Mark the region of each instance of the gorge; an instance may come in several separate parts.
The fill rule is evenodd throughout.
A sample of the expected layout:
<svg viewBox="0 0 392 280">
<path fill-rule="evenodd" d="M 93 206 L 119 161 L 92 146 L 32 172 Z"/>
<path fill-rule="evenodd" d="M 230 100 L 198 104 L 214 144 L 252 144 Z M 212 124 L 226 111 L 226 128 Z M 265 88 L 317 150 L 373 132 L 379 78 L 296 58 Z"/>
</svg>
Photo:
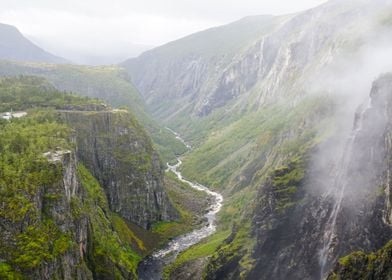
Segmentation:
<svg viewBox="0 0 392 280">
<path fill-rule="evenodd" d="M 392 211 L 391 180 L 392 162 L 392 2 L 388 0 L 331 0 L 309 10 L 283 15 L 249 16 L 226 25 L 211 28 L 159 46 L 116 65 L 95 66 L 75 65 L 50 54 L 27 42 L 17 29 L 0 25 L 0 113 L 25 112 L 21 118 L 0 118 L 0 279 L 129 279 L 288 280 L 392 279 Z"/>
</svg>

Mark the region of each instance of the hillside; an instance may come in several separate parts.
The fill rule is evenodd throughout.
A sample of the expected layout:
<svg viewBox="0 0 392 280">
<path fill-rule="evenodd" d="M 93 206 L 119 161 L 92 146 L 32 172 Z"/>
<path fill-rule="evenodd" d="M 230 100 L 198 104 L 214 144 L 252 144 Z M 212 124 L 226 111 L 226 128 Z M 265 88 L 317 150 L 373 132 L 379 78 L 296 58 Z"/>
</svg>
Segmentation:
<svg viewBox="0 0 392 280">
<path fill-rule="evenodd" d="M 51 54 L 42 49 L 34 44 L 25 37 L 20 32 L 17 28 L 13 26 L 0 23 L 0 58 L 3 59 L 21 61 L 30 61 L 50 63 L 67 63 L 68 61 L 64 59 Z"/>
<path fill-rule="evenodd" d="M 150 116 L 145 107 L 144 102 L 141 98 L 139 93 L 131 82 L 128 74 L 121 68 L 113 66 L 105 66 L 95 67 L 71 65 L 62 65 L 35 63 L 4 61 L 0 60 L 0 76 L 8 76 L 31 75 L 43 77 L 58 89 L 93 98 L 98 98 L 115 107 L 122 107 L 130 109 L 140 123 L 144 126 L 151 136 L 164 162 L 174 159 L 176 154 L 183 153 L 186 149 L 181 142 L 175 139 L 172 133 L 158 125 Z"/>
<path fill-rule="evenodd" d="M 17 78 L 0 78 L 1 110 L 24 111 L 28 114 L 6 120 L 0 118 L 0 194 L 0 225 L 2 229 L 0 236 L 0 279 L 52 279 L 56 278 L 75 279 L 137 279 L 137 263 L 149 252 L 170 238 L 196 226 L 190 222 L 200 219 L 200 208 L 188 209 L 182 200 L 189 199 L 173 178 L 165 178 L 161 163 L 149 137 L 133 116 L 126 110 L 113 109 L 101 101 L 58 91 L 47 81 L 41 78 L 24 76 Z M 166 224 L 166 232 L 159 228 L 162 224 Z M 200 195 L 190 190 L 195 195 Z"/>
<path fill-rule="evenodd" d="M 225 203 L 219 221 L 219 232 L 201 244 L 197 245 L 180 255 L 177 262 L 166 269 L 168 279 L 179 279 L 185 274 L 200 275 L 205 279 L 288 279 L 323 279 L 339 258 L 353 251 L 362 250 L 366 252 L 379 250 L 390 238 L 389 223 L 376 215 L 388 205 L 388 187 L 377 189 L 382 184 L 377 178 L 375 166 L 389 156 L 388 150 L 379 151 L 374 146 L 372 154 L 367 154 L 367 145 L 347 143 L 363 120 L 363 129 L 370 139 L 354 138 L 371 146 L 383 143 L 388 138 L 376 138 L 385 130 L 388 134 L 389 126 L 365 127 L 366 117 L 360 114 L 366 106 L 372 82 L 383 73 L 392 71 L 392 65 L 384 59 L 390 56 L 392 7 L 389 0 L 330 1 L 313 9 L 296 14 L 278 17 L 264 16 L 247 18 L 231 24 L 197 33 L 147 52 L 122 64 L 126 68 L 156 119 L 165 125 L 179 132 L 196 148 L 184 157 L 182 171 L 187 178 L 199 181 L 225 194 Z M 344 189 L 351 189 L 360 184 L 372 199 L 350 201 L 351 192 L 345 193 Z M 372 171 L 368 175 L 370 180 L 356 174 L 370 167 Z M 344 227 L 341 220 L 348 217 L 356 221 Z M 356 202 L 367 206 L 360 209 L 352 209 Z M 352 154 L 346 155 L 347 146 L 353 149 Z M 347 270 L 338 267 L 343 276 Z M 366 213 L 362 220 L 359 213 Z M 335 171 L 344 169 L 344 174 Z"/>
</svg>

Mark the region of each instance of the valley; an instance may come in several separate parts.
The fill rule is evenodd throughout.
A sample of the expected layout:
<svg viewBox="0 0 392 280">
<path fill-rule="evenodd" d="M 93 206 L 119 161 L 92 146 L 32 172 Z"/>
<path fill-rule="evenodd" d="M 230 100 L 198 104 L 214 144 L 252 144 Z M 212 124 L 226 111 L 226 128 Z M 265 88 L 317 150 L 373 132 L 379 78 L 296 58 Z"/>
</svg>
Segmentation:
<svg viewBox="0 0 392 280">
<path fill-rule="evenodd" d="M 213 198 L 210 205 L 208 207 L 204 216 L 206 223 L 202 223 L 202 228 L 193 231 L 181 236 L 176 237 L 172 240 L 162 249 L 154 253 L 143 261 L 141 263 L 138 268 L 138 275 L 139 279 L 162 279 L 164 267 L 169 265 L 174 262 L 176 258 L 179 254 L 212 234 L 216 231 L 216 216 L 219 212 L 222 206 L 223 198 L 219 193 L 211 191 L 207 188 L 197 183 L 193 183 L 183 178 L 181 173 L 178 169 L 182 163 L 180 158 L 178 158 L 178 163 L 174 165 L 167 164 L 168 168 L 166 172 L 173 172 L 179 180 L 189 185 L 195 189 L 206 193 Z M 182 139 L 177 135 L 178 138 Z"/>
<path fill-rule="evenodd" d="M 194 33 L 154 48 L 116 65 L 77 65 L 49 53 L 32 43 L 16 27 L 0 24 L 0 279 L 47 279 L 238 280 L 304 280 L 391 279 L 392 201 L 391 194 L 392 146 L 392 2 L 388 0 L 330 0 L 304 11 L 278 15 L 248 16 L 233 22 Z"/>
</svg>

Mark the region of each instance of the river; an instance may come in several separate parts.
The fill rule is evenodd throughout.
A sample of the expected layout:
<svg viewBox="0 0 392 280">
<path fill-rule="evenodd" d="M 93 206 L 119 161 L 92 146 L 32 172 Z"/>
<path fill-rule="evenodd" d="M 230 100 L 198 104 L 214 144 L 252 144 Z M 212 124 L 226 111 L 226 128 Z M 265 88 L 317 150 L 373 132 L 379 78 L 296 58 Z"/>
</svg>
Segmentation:
<svg viewBox="0 0 392 280">
<path fill-rule="evenodd" d="M 181 159 L 177 158 L 177 164 L 173 165 L 167 164 L 168 168 L 167 171 L 173 172 L 179 180 L 186 183 L 193 188 L 205 192 L 214 198 L 212 203 L 207 210 L 205 216 L 207 220 L 207 224 L 201 228 L 177 237 L 172 240 L 163 248 L 155 252 L 150 256 L 146 258 L 139 264 L 138 271 L 139 280 L 158 280 L 162 279 L 163 267 L 171 263 L 175 260 L 179 253 L 198 243 L 203 239 L 213 234 L 216 230 L 216 215 L 221 209 L 223 201 L 222 195 L 209 189 L 201 184 L 184 179 L 179 169 L 182 163 Z M 178 134 L 172 131 L 176 136 L 179 139 L 190 149 L 190 146 L 186 144 Z"/>
</svg>

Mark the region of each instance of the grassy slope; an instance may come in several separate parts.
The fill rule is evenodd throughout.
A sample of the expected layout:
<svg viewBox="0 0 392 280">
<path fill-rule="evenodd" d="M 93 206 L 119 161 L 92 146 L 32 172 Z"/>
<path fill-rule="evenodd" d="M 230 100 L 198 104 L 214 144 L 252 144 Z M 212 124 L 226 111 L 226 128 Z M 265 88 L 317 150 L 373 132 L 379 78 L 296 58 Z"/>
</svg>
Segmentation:
<svg viewBox="0 0 392 280">
<path fill-rule="evenodd" d="M 329 97 L 315 97 L 305 99 L 295 105 L 281 104 L 248 114 L 228 125 L 222 125 L 218 122 L 210 126 L 207 132 L 208 138 L 184 159 L 183 172 L 186 177 L 196 180 L 223 192 L 225 196 L 225 202 L 219 217 L 217 234 L 209 238 L 202 243 L 191 248 L 180 255 L 175 264 L 167 269 L 168 274 L 185 263 L 192 261 L 198 258 L 211 257 L 213 261 L 219 263 L 216 258 L 241 258 L 240 262 L 243 269 L 249 269 L 253 263 L 250 257 L 253 241 L 251 237 L 249 221 L 255 206 L 253 202 L 257 192 L 257 187 L 268 178 L 271 171 L 282 166 L 309 148 L 309 145 L 316 143 L 330 133 L 332 122 L 329 118 L 329 114 L 335 105 Z M 226 242 L 223 236 L 232 230 L 233 224 L 238 224 L 240 229 L 233 237 L 231 242 Z M 289 195 L 282 195 L 281 209 L 290 208 Z"/>
<path fill-rule="evenodd" d="M 156 248 L 163 245 L 169 239 L 198 227 L 202 224 L 204 211 L 209 203 L 206 193 L 191 189 L 188 185 L 177 180 L 173 173 L 166 173 L 165 180 L 165 188 L 173 204 L 181 215 L 181 221 L 172 223 L 159 223 L 154 225 L 153 232 L 149 232 L 128 223 L 120 217 L 109 210 L 107 200 L 103 190 L 94 177 L 93 177 L 81 163 L 78 168 L 78 176 L 87 196 L 83 202 L 76 196 L 72 202 L 72 212 L 76 220 L 83 216 L 88 216 L 92 224 L 94 235 L 93 241 L 94 247 L 89 265 L 101 276 L 110 275 L 121 275 L 119 267 L 135 275 L 138 261 L 147 254 Z M 28 117 L 10 122 L 1 120 L 2 129 L 1 134 L 0 148 L 4 162 L 0 162 L 3 170 L 11 173 L 22 172 L 20 168 L 29 168 L 28 163 L 33 163 L 32 159 L 45 151 L 59 147 L 72 149 L 72 145 L 67 142 L 69 130 L 66 126 L 57 123 L 51 110 L 66 105 L 82 106 L 92 104 L 101 104 L 101 101 L 57 91 L 45 79 L 34 77 L 21 77 L 17 78 L 0 78 L 0 98 L 2 110 L 28 110 Z M 26 198 L 10 195 L 3 195 L 3 201 L 6 208 L 0 210 L 2 216 L 14 219 L 25 218 L 25 213 L 29 211 Z M 7 153 L 8 149 L 19 149 L 26 150 L 26 144 L 30 153 L 20 154 L 19 164 L 22 159 L 26 163 L 20 166 L 14 166 L 15 170 L 9 168 Z M 19 175 L 13 176 L 2 173 L 1 186 L 8 186 L 0 189 L 2 193 L 10 191 L 14 192 L 19 186 L 4 180 L 8 178 L 14 181 L 19 179 Z M 7 277 L 16 272 L 12 269 L 18 264 L 12 260 L 0 264 L 0 275 Z M 47 258 L 51 258 L 47 248 L 43 246 L 42 254 L 34 257 L 34 264 L 38 265 Z M 23 249 L 21 253 L 22 260 L 33 260 L 33 253 Z M 6 206 L 11 205 L 24 204 L 19 213 Z M 42 167 L 41 175 L 48 180 L 52 177 L 45 173 L 46 169 Z M 46 227 L 30 229 L 45 234 Z M 46 235 L 50 239 L 54 236 Z M 55 140 L 51 135 L 56 135 Z M 39 234 L 34 235 L 38 238 Z"/>
<path fill-rule="evenodd" d="M 74 149 L 73 144 L 69 142 L 71 130 L 65 125 L 58 122 L 50 109 L 65 105 L 88 105 L 97 101 L 82 97 L 63 93 L 55 90 L 45 81 L 39 78 L 22 77 L 0 79 L 0 99 L 4 110 L 11 104 L 15 110 L 28 109 L 28 116 L 10 121 L 1 120 L 0 139 L 0 183 L 1 203 L 0 214 L 3 222 L 8 222 L 16 226 L 22 225 L 20 233 L 12 237 L 11 242 L 6 235 L 0 235 L 0 244 L 8 250 L 1 252 L 0 279 L 19 279 L 23 275 L 45 263 L 53 261 L 70 249 L 79 250 L 79 245 L 72 237 L 72 232 L 64 231 L 56 222 L 55 218 L 51 216 L 50 206 L 52 201 L 63 199 L 64 191 L 57 189 L 62 179 L 61 167 L 51 163 L 43 156 L 44 152 L 60 149 Z M 79 163 L 77 175 L 86 196 L 82 202 L 80 197 L 73 196 L 70 203 L 72 216 L 67 218 L 76 222 L 87 216 L 92 225 L 92 247 L 88 265 L 98 275 L 122 275 L 120 269 L 136 276 L 136 268 L 144 248 L 143 244 L 126 225 L 124 220 L 110 212 L 104 190 L 83 165 Z M 34 199 L 42 193 L 45 207 L 41 209 Z"/>
<path fill-rule="evenodd" d="M 227 70 L 231 64 L 236 62 L 244 51 L 261 37 L 281 24 L 287 17 L 275 17 L 266 15 L 247 17 L 233 23 L 199 32 L 146 52 L 137 58 L 131 59 L 121 64 L 128 70 L 139 89 L 147 91 L 142 93 L 151 110 L 152 115 L 161 122 L 170 124 L 175 128 L 180 128 L 175 125 L 177 121 L 182 119 L 182 125 L 187 126 L 189 119 L 193 114 L 195 102 L 201 98 L 199 94 L 206 94 L 214 90 L 221 77 L 221 73 Z M 195 79 L 188 86 L 182 79 Z M 188 72 L 193 73 L 194 77 L 188 76 Z M 193 68 L 200 68 L 200 73 Z M 160 88 L 153 88 L 158 84 Z"/>
<path fill-rule="evenodd" d="M 160 236 L 161 244 L 163 244 L 171 238 L 183 234 L 201 226 L 204 220 L 203 216 L 205 210 L 209 204 L 208 195 L 204 192 L 198 191 L 192 188 L 187 184 L 178 180 L 172 172 L 167 172 L 165 178 L 165 188 L 172 203 L 180 214 L 181 218 L 178 222 L 164 222 L 158 223 L 153 226 L 153 232 L 158 234 Z"/>
<path fill-rule="evenodd" d="M 117 107 L 121 106 L 129 109 L 137 118 L 150 134 L 163 160 L 168 161 L 175 158 L 175 154 L 179 154 L 185 152 L 186 148 L 167 130 L 159 126 L 149 115 L 145 109 L 144 104 L 135 88 L 132 84 L 126 72 L 121 68 L 113 66 L 90 67 L 86 66 L 66 65 L 60 65 L 4 61 L 0 61 L 0 76 L 34 75 L 44 77 L 58 89 L 94 98 L 99 98 L 111 105 Z"/>
</svg>

